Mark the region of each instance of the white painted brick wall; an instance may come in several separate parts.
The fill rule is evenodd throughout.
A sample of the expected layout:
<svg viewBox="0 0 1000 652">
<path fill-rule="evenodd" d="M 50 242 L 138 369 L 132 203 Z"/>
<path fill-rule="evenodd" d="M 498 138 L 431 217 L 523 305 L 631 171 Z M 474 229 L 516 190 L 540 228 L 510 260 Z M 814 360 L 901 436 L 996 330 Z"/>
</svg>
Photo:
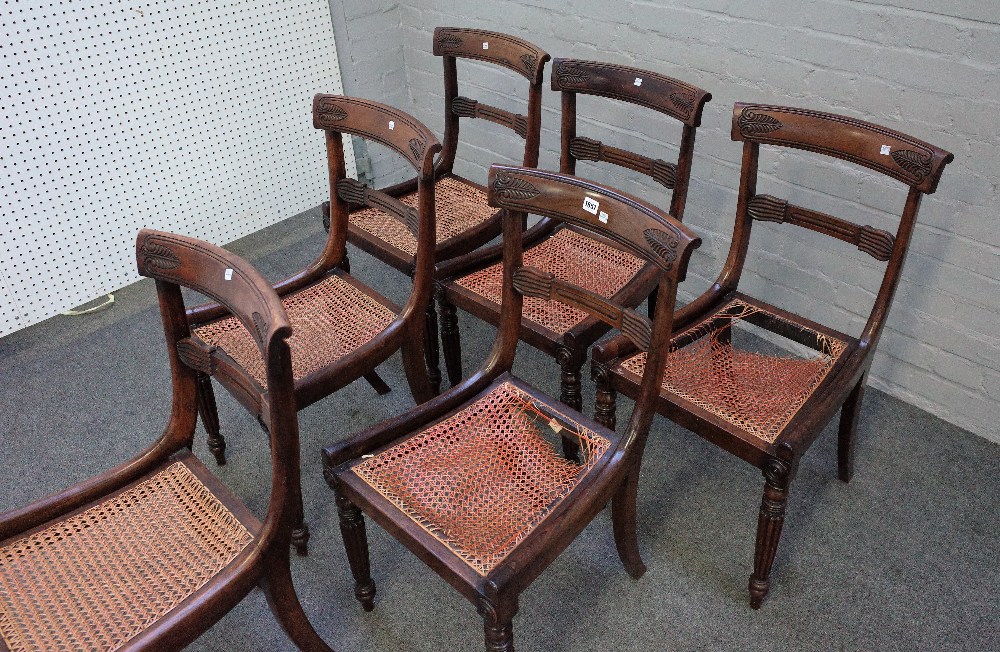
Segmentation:
<svg viewBox="0 0 1000 652">
<path fill-rule="evenodd" d="M 699 131 L 686 220 L 704 239 L 682 292 L 685 300 L 697 295 L 713 281 L 727 254 L 733 224 L 741 147 L 729 139 L 731 108 L 735 101 L 771 102 L 847 114 L 906 132 L 953 152 L 957 160 L 946 169 L 938 191 L 924 201 L 906 267 L 870 377 L 870 384 L 994 441 L 1000 442 L 1000 239 L 996 215 L 1000 190 L 1000 3 L 990 0 L 773 0 L 765 4 L 731 0 L 522 0 L 490 4 L 443 0 L 383 1 L 345 0 L 342 19 L 351 39 L 338 41 L 347 89 L 406 108 L 439 133 L 443 130 L 441 62 L 430 54 L 433 28 L 439 25 L 480 27 L 519 35 L 557 56 L 588 58 L 647 68 L 691 82 L 714 93 Z M 743 287 L 752 294 L 856 335 L 861 331 L 884 265 L 842 244 L 789 225 L 757 224 Z M 764 152 L 760 190 L 845 218 L 893 231 L 905 194 L 898 185 L 837 161 L 807 164 L 795 153 Z M 608 101 L 581 102 L 582 133 L 622 146 L 675 154 L 679 129 L 661 129 L 665 122 L 632 121 Z M 463 121 L 463 136 L 471 145 L 459 149 L 458 171 L 478 178 L 494 160 L 517 161 L 521 142 L 499 130 Z M 559 100 L 545 84 L 541 167 L 558 167 Z M 503 80 L 500 91 L 524 93 L 519 79 L 459 64 L 461 93 L 483 95 L 479 88 Z M 579 170 L 665 206 L 664 194 L 642 177 L 625 171 L 598 175 L 594 167 L 580 165 Z M 480 99 L 509 108 L 518 106 L 488 93 Z"/>
</svg>

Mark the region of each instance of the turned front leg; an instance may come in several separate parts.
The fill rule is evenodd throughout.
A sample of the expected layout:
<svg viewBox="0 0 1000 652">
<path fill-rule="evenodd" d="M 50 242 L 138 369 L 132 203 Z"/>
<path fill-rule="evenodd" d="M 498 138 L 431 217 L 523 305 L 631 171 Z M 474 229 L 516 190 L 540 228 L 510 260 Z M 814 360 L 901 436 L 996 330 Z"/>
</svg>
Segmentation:
<svg viewBox="0 0 1000 652">
<path fill-rule="evenodd" d="M 596 389 L 594 418 L 599 423 L 614 431 L 616 427 L 616 392 L 614 388 L 610 369 L 606 365 L 595 361 L 592 366 L 592 379 L 595 383 Z"/>
<path fill-rule="evenodd" d="M 430 296 L 426 310 L 425 337 L 425 360 L 427 367 L 427 373 L 434 395 L 440 394 L 441 385 L 440 356 L 438 340 L 438 325 L 435 298 Z"/>
<path fill-rule="evenodd" d="M 780 538 L 785 516 L 791 468 L 788 462 L 778 459 L 772 459 L 764 467 L 765 485 L 759 515 L 755 550 L 754 571 L 749 580 L 749 588 L 751 607 L 755 609 L 760 607 L 770 588 L 770 574 Z"/>
<path fill-rule="evenodd" d="M 450 385 L 454 387 L 461 382 L 463 374 L 462 370 L 460 334 L 455 307 L 442 292 L 439 298 L 439 306 L 442 349 Z"/>
<path fill-rule="evenodd" d="M 340 527 L 349 563 L 355 582 L 355 595 L 365 611 L 372 611 L 374 607 L 374 600 L 376 589 L 374 582 L 371 578 L 369 552 L 365 522 L 361 510 L 339 491 L 335 490 L 338 510 Z"/>
</svg>

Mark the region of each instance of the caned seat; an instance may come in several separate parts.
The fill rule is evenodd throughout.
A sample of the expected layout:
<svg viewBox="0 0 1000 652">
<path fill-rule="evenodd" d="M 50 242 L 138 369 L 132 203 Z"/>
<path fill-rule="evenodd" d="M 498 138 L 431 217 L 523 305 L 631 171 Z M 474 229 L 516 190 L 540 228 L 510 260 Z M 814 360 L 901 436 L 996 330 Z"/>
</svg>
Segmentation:
<svg viewBox="0 0 1000 652">
<path fill-rule="evenodd" d="M 423 356 L 426 308 L 432 292 L 435 221 L 433 160 L 441 147 L 432 133 L 416 119 L 392 107 L 358 98 L 320 94 L 313 101 L 313 126 L 323 131 L 329 167 L 331 198 L 323 207 L 330 229 L 320 256 L 306 268 L 274 285 L 295 331 L 289 340 L 297 407 L 302 410 L 363 376 L 381 395 L 391 390 L 377 375 L 375 368 L 399 350 L 412 397 L 419 404 L 433 395 Z M 208 437 L 208 445 L 220 465 L 225 463 L 226 442 L 221 433 L 212 382 L 213 377 L 256 417 L 266 413 L 268 393 L 258 398 L 259 389 L 267 389 L 265 366 L 256 351 L 258 339 L 254 324 L 245 324 L 214 304 L 194 307 L 187 313 L 194 337 L 181 349 L 199 372 L 199 409 Z M 346 257 L 349 205 L 377 206 L 405 223 L 412 252 L 414 280 L 407 303 L 401 309 L 351 274 Z M 419 174 L 407 204 L 346 177 L 341 134 L 381 143 L 403 158 Z M 309 532 L 303 517 L 292 539 L 300 555 L 306 555 Z"/>
<path fill-rule="evenodd" d="M 790 485 L 801 459 L 836 411 L 840 410 L 838 461 L 840 479 L 851 480 L 858 420 L 868 372 L 900 277 L 922 197 L 935 191 L 944 168 L 953 158 L 951 154 L 906 134 L 845 116 L 799 108 L 739 103 L 733 107 L 731 139 L 744 142 L 735 227 L 728 258 L 714 285 L 677 313 L 668 369 L 662 380 L 657 409 L 662 414 L 760 469 L 765 480 L 758 520 L 753 570 L 748 583 L 751 607 L 759 608 L 771 588 L 770 574 L 782 530 Z M 886 264 L 875 301 L 861 335 L 852 336 L 747 295 L 738 289 L 750 246 L 750 234 L 757 221 L 796 225 L 843 242 Z M 857 164 L 900 183 L 907 189 L 895 234 L 869 225 L 859 224 L 758 191 L 758 168 L 761 149 L 779 148 L 799 166 L 808 165 L 809 152 Z M 598 345 L 593 350 L 593 374 L 597 388 L 595 420 L 613 429 L 615 422 L 615 393 L 638 396 L 645 355 L 619 336 Z M 879 193 L 889 196 L 889 184 L 880 177 Z M 852 169 L 851 185 L 863 177 Z M 767 288 L 777 294 L 783 285 Z"/>
<path fill-rule="evenodd" d="M 708 92 L 676 79 L 646 70 L 606 63 L 569 59 L 555 59 L 550 87 L 562 95 L 562 117 L 560 172 L 574 175 L 579 161 L 614 165 L 644 175 L 660 188 L 670 191 L 670 215 L 683 220 L 696 134 L 705 104 L 712 98 Z M 649 315 L 655 306 L 653 268 L 614 241 L 581 232 L 571 225 L 558 225 L 545 217 L 524 234 L 524 258 L 533 265 L 617 303 L 634 308 L 649 297 Z M 500 322 L 501 252 L 497 245 L 439 264 L 440 328 L 443 352 L 450 383 L 457 384 L 462 378 L 461 347 L 456 308 L 496 325 Z M 526 298 L 521 339 L 557 360 L 562 370 L 560 399 L 574 409 L 582 409 L 581 372 L 589 348 L 611 328 L 599 319 L 573 307 L 544 299 Z M 666 151 L 656 151 L 652 157 L 623 149 L 577 134 L 578 116 L 588 116 L 586 108 L 578 112 L 577 101 L 598 102 L 594 98 L 606 98 L 629 105 L 628 117 L 637 117 L 634 110 L 652 109 L 643 116 L 652 119 L 648 135 L 659 137 L 662 121 L 677 121 L 681 126 L 676 163 L 665 161 Z M 609 220 L 603 206 L 589 202 L 573 208 Z M 510 193 L 523 193 L 523 189 L 512 187 Z M 644 129 L 640 121 L 630 127 Z"/>
<path fill-rule="evenodd" d="M 0 634 L 10 650 L 115 650 L 183 604 L 214 577 L 231 565 L 260 533 L 260 522 L 244 509 L 232 510 L 228 505 L 239 505 L 238 499 L 211 477 L 196 457 L 181 453 L 120 493 L 103 497 L 79 511 L 3 545 L 0 549 Z"/>
<path fill-rule="evenodd" d="M 447 176 L 435 180 L 435 207 L 437 215 L 436 245 L 440 245 L 473 229 L 481 227 L 495 218 L 495 211 L 489 206 L 485 192 L 474 184 L 464 183 L 455 177 Z M 395 216 L 376 207 L 367 207 L 350 213 L 350 227 L 363 231 L 393 247 L 410 258 L 416 254 L 416 239 L 413 233 Z M 416 190 L 399 196 L 398 199 L 411 208 L 416 208 L 418 199 Z"/>
<path fill-rule="evenodd" d="M 297 598 L 290 572 L 291 533 L 301 510 L 298 425 L 288 340 L 292 330 L 278 296 L 264 278 L 242 259 L 216 246 L 192 238 L 144 229 L 135 240 L 139 274 L 155 279 L 171 377 L 172 401 L 163 435 L 131 459 L 107 471 L 26 506 L 0 514 L 0 652 L 52 652 L 179 651 L 191 643 L 259 586 L 276 619 L 297 648 L 311 652 L 332 652 L 313 629 Z M 193 348 L 181 287 L 194 290 L 214 300 L 255 332 L 256 354 L 265 361 L 267 391 L 259 385 L 247 388 L 248 397 L 271 402 L 261 420 L 266 429 L 271 457 L 270 485 L 263 493 L 267 510 L 260 519 L 215 477 L 192 452 L 197 419 L 198 367 L 204 362 Z"/>
<path fill-rule="evenodd" d="M 284 296 L 282 302 L 294 330 L 288 341 L 292 354 L 293 377 L 296 383 L 328 367 L 371 341 L 391 324 L 399 311 L 389 300 L 362 286 L 351 278 L 334 273 L 315 284 Z M 254 341 L 248 330 L 234 317 L 228 317 L 201 325 L 193 329 L 193 334 L 207 345 L 218 347 L 251 375 L 262 387 L 266 388 L 266 372 Z"/>
<path fill-rule="evenodd" d="M 522 39 L 503 33 L 471 28 L 436 27 L 433 36 L 433 55 L 441 58 L 443 66 L 443 105 L 444 131 L 441 154 L 434 171 L 437 226 L 433 243 L 435 264 L 465 255 L 495 239 L 501 232 L 500 213 L 488 205 L 484 186 L 455 172 L 455 164 L 460 144 L 496 152 L 497 138 L 523 144 L 522 165 L 534 168 L 538 161 L 541 126 L 541 96 L 543 72 L 550 57 L 544 50 Z M 348 242 L 401 272 L 412 276 L 415 266 L 415 239 L 405 217 L 378 204 L 365 207 L 351 201 Z M 432 295 L 426 316 L 428 337 L 425 342 L 425 356 L 431 385 L 435 393 L 440 390 L 440 353 L 435 299 Z M 458 59 L 471 69 L 475 82 L 468 87 L 478 93 L 493 92 L 520 103 L 526 113 L 511 111 L 459 94 Z M 415 178 L 384 189 L 385 194 L 409 206 L 414 206 Z M 460 126 L 470 120 L 497 125 L 505 129 L 486 138 L 474 133 L 460 135 Z M 526 95 L 514 94 L 502 78 L 512 74 L 527 81 Z M 504 88 L 490 88 L 499 80 Z"/>
<path fill-rule="evenodd" d="M 376 587 L 372 578 L 364 514 L 372 517 L 475 605 L 484 622 L 486 650 L 513 652 L 512 622 L 521 594 L 611 500 L 616 547 L 628 573 L 637 580 L 645 570 L 634 535 L 637 478 L 643 449 L 653 415 L 657 384 L 664 368 L 678 280 L 683 278 L 691 252 L 701 242 L 676 220 L 639 200 L 576 177 L 522 167 L 493 165 L 489 174 L 490 206 L 503 209 L 502 311 L 499 337 L 487 362 L 472 377 L 411 411 L 323 449 L 324 476 L 335 493 L 344 545 L 355 582 L 355 595 L 365 610 L 373 610 Z M 620 435 L 511 375 L 524 305 L 529 298 L 553 300 L 597 316 L 629 335 L 650 357 L 643 381 L 644 395 L 637 401 L 628 427 Z M 653 264 L 661 306 L 653 320 L 533 265 L 522 249 L 523 224 L 528 212 L 574 226 L 558 237 L 572 243 L 577 237 L 613 240 L 643 265 Z M 612 219 L 608 224 L 579 215 L 577 208 L 585 197 L 599 200 Z"/>
</svg>

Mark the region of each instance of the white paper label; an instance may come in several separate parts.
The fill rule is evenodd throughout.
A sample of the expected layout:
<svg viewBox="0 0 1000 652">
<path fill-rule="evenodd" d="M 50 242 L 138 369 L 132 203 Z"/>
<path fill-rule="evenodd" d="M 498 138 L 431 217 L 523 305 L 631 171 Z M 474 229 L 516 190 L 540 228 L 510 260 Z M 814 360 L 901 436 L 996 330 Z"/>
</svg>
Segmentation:
<svg viewBox="0 0 1000 652">
<path fill-rule="evenodd" d="M 484 51 L 489 49 L 489 45 L 488 42 L 483 42 L 482 46 Z"/>
<path fill-rule="evenodd" d="M 607 213 L 603 211 L 601 211 L 599 215 L 599 221 L 606 224 L 608 223 L 609 217 Z"/>
<path fill-rule="evenodd" d="M 388 126 L 390 130 L 394 130 L 395 124 L 395 122 L 390 120 L 388 123 Z"/>
<path fill-rule="evenodd" d="M 638 77 L 636 77 L 634 81 L 634 85 L 638 87 L 639 86 L 641 86 L 642 82 L 642 78 Z"/>
<path fill-rule="evenodd" d="M 890 155 L 890 149 L 891 149 L 889 145 L 882 145 L 880 149 L 880 154 L 885 155 Z"/>
<path fill-rule="evenodd" d="M 595 215 L 598 213 L 599 203 L 598 201 L 594 199 L 589 197 L 585 197 L 582 205 L 583 209 L 590 213 Z"/>
<path fill-rule="evenodd" d="M 225 271 L 224 276 L 225 280 L 228 281 L 232 280 L 233 274 L 233 269 L 229 268 L 228 267 Z"/>
<path fill-rule="evenodd" d="M 554 432 L 558 434 L 562 429 L 561 425 L 554 419 L 551 419 L 548 425 Z"/>
</svg>

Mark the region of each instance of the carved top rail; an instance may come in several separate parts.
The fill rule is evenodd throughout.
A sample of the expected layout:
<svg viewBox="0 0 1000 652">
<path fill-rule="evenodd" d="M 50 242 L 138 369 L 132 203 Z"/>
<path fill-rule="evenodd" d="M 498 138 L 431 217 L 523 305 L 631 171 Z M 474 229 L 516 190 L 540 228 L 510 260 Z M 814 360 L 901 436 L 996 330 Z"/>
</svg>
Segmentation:
<svg viewBox="0 0 1000 652">
<path fill-rule="evenodd" d="M 488 186 L 491 206 L 526 212 L 576 224 L 607 237 L 638 256 L 655 264 L 664 271 L 677 273 L 677 280 L 682 280 L 691 251 L 700 245 L 700 239 L 676 220 L 643 201 L 579 178 L 563 176 L 540 170 L 500 165 L 490 167 Z"/>
<path fill-rule="evenodd" d="M 558 58 L 554 60 L 551 81 L 552 90 L 603 96 L 638 104 L 669 115 L 693 127 L 699 127 L 705 103 L 711 99 L 711 94 L 704 90 L 676 79 L 642 69 L 600 62 Z"/>
<path fill-rule="evenodd" d="M 337 95 L 317 94 L 313 102 L 313 121 L 316 128 L 357 135 L 380 143 L 396 151 L 419 170 L 429 148 L 435 151 L 440 147 L 437 138 L 417 120 L 405 113 L 387 105 L 365 100 Z"/>
<path fill-rule="evenodd" d="M 434 33 L 433 54 L 437 56 L 451 56 L 485 61 L 506 67 L 516 72 L 535 84 L 541 84 L 544 65 L 551 58 L 545 51 L 527 41 L 502 33 L 476 29 L 447 27 L 437 27 Z"/>
<path fill-rule="evenodd" d="M 862 226 L 818 211 L 814 211 L 790 204 L 786 201 L 769 195 L 756 195 L 748 202 L 747 211 L 754 220 L 794 224 L 838 239 L 855 245 L 860 250 L 881 261 L 889 260 L 896 238 L 887 231 L 866 225 Z"/>
<path fill-rule="evenodd" d="M 870 123 L 844 116 L 805 109 L 741 103 L 734 105 L 731 136 L 734 141 L 746 141 L 790 147 L 821 153 L 867 167 L 903 182 L 920 191 L 929 194 L 935 191 L 945 164 L 953 160 L 952 154 L 911 136 Z"/>
</svg>

